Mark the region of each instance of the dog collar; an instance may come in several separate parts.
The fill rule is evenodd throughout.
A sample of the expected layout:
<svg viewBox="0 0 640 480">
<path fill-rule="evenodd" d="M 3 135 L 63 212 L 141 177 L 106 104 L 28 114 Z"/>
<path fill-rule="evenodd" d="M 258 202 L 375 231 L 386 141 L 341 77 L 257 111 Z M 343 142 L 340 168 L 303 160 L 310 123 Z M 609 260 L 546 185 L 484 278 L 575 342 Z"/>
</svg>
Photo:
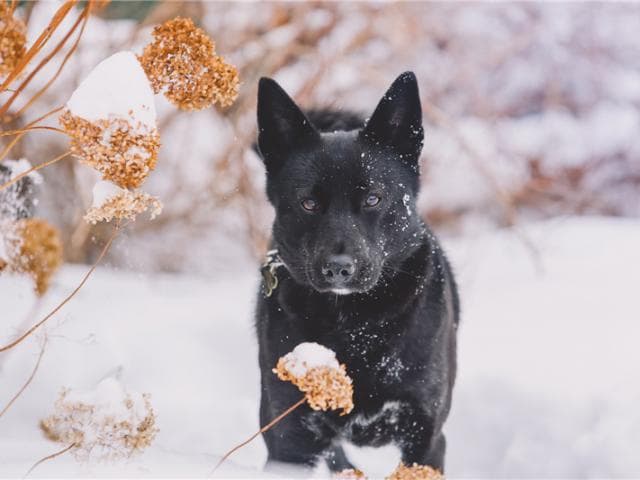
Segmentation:
<svg viewBox="0 0 640 480">
<path fill-rule="evenodd" d="M 276 272 L 279 267 L 284 265 L 277 249 L 274 249 L 267 252 L 261 269 L 261 273 L 264 281 L 264 293 L 265 297 L 270 297 L 278 286 L 279 282 Z"/>
</svg>

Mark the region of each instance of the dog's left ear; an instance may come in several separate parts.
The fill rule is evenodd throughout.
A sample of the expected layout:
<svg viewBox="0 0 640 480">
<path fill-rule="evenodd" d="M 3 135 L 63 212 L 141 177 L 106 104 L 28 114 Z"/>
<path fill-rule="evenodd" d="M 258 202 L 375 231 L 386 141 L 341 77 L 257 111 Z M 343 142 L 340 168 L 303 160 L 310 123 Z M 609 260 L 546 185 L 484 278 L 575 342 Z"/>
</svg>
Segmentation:
<svg viewBox="0 0 640 480">
<path fill-rule="evenodd" d="M 301 110 L 283 89 L 272 79 L 264 77 L 259 80 L 257 113 L 259 133 L 258 138 L 258 146 L 268 172 L 275 173 L 281 168 L 285 157 L 294 149 L 303 145 L 310 145 L 319 141 L 320 135 Z"/>
<path fill-rule="evenodd" d="M 400 154 L 409 156 L 409 159 L 416 161 L 421 151 L 424 137 L 422 122 L 422 114 L 416 75 L 412 72 L 404 72 L 394 81 L 381 100 L 360 135 L 367 140 L 377 145 L 390 147 Z"/>
</svg>

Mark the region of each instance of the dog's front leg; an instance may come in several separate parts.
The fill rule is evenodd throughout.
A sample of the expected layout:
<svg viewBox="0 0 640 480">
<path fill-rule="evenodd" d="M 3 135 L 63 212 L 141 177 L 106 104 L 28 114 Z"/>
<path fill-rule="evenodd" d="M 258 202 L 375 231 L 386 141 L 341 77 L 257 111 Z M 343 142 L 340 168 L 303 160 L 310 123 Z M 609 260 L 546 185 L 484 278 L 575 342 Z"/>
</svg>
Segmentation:
<svg viewBox="0 0 640 480">
<path fill-rule="evenodd" d="M 398 437 L 397 442 L 401 450 L 403 463 L 410 466 L 415 463 L 422 465 L 430 466 L 444 472 L 444 462 L 446 446 L 446 439 L 440 427 L 435 427 L 436 423 L 432 416 L 420 409 L 408 409 L 402 417 L 398 425 Z"/>
<path fill-rule="evenodd" d="M 333 439 L 333 435 L 314 419 L 319 413 L 313 411 L 306 405 L 302 405 L 269 430 L 263 434 L 268 452 L 267 464 L 265 469 L 273 472 L 295 474 L 299 476 L 307 476 L 311 474 L 318 461 L 331 446 Z M 261 420 L 264 425 L 274 418 L 274 410 L 280 411 L 285 409 L 272 408 L 266 401 L 263 395 L 261 406 Z"/>
</svg>

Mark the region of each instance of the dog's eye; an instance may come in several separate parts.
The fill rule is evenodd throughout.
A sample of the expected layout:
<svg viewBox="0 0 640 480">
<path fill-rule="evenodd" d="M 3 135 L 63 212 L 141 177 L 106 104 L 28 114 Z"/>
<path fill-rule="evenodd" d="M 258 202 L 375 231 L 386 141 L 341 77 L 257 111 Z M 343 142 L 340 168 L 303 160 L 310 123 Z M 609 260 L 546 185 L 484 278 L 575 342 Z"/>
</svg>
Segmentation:
<svg viewBox="0 0 640 480">
<path fill-rule="evenodd" d="M 378 205 L 381 201 L 381 197 L 379 195 L 375 194 L 368 194 L 365 200 L 365 205 L 368 207 L 374 207 Z"/>
<path fill-rule="evenodd" d="M 301 206 L 307 211 L 312 212 L 317 210 L 319 206 L 318 202 L 315 200 L 311 198 L 306 198 L 301 201 Z"/>
</svg>

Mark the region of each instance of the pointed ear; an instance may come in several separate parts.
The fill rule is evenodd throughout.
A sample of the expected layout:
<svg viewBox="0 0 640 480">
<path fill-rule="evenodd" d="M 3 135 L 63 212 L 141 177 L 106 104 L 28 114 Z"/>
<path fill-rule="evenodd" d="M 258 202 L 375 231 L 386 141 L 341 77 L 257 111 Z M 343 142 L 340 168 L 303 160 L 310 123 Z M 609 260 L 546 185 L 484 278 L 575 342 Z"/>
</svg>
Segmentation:
<svg viewBox="0 0 640 480">
<path fill-rule="evenodd" d="M 390 147 L 402 155 L 408 155 L 416 160 L 421 152 L 424 136 L 422 124 L 422 114 L 417 81 L 414 72 L 405 72 L 398 77 L 388 89 L 360 134 L 364 138 L 379 145 Z"/>
<path fill-rule="evenodd" d="M 301 110 L 280 86 L 273 79 L 262 77 L 259 82 L 257 112 L 259 133 L 258 137 L 258 146 L 268 171 L 273 173 L 280 167 L 286 154 L 294 148 L 319 141 L 320 135 Z"/>
</svg>

